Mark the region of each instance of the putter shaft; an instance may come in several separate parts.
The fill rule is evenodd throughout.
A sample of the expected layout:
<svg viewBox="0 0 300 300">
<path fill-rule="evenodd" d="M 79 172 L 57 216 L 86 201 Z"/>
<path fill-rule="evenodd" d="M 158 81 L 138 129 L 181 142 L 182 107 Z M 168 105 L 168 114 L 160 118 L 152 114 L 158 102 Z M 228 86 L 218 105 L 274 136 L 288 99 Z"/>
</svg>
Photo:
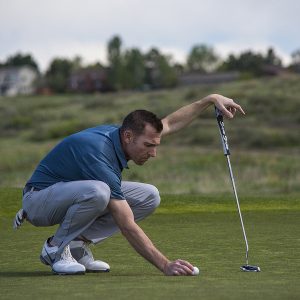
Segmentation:
<svg viewBox="0 0 300 300">
<path fill-rule="evenodd" d="M 249 262 L 248 256 L 249 250 L 248 242 L 245 229 L 242 215 L 239 203 L 239 201 L 235 184 L 235 182 L 231 166 L 229 155 L 225 155 L 227 159 L 228 167 L 232 184 L 234 195 L 235 195 L 236 203 L 240 219 L 243 233 L 244 238 L 246 247 L 246 263 L 248 266 Z"/>
</svg>

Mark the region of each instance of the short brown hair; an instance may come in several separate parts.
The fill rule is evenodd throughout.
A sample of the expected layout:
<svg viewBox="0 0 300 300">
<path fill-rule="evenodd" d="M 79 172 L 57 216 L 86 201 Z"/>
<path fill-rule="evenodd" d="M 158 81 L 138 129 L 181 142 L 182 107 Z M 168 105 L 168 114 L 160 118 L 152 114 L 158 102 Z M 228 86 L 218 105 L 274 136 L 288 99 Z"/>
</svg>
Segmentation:
<svg viewBox="0 0 300 300">
<path fill-rule="evenodd" d="M 149 111 L 145 110 L 135 110 L 127 115 L 124 119 L 121 127 L 121 131 L 128 129 L 132 130 L 135 134 L 139 135 L 143 134 L 146 124 L 147 124 L 151 125 L 159 134 L 163 129 L 163 125 L 161 119 L 160 119 L 153 113 Z"/>
</svg>

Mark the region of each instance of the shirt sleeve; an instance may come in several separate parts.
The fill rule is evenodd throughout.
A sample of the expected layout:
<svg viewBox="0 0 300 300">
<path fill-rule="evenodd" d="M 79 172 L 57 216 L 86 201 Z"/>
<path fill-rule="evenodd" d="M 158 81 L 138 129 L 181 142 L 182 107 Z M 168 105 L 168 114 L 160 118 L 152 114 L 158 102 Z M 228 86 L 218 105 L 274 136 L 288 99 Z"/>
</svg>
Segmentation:
<svg viewBox="0 0 300 300">
<path fill-rule="evenodd" d="M 100 162 L 96 162 L 96 163 L 89 165 L 83 169 L 83 177 L 87 180 L 97 180 L 101 181 L 105 183 L 109 186 L 111 191 L 111 195 L 110 198 L 124 200 L 125 198 L 121 190 L 121 179 L 112 169 L 107 166 L 107 164 Z"/>
</svg>

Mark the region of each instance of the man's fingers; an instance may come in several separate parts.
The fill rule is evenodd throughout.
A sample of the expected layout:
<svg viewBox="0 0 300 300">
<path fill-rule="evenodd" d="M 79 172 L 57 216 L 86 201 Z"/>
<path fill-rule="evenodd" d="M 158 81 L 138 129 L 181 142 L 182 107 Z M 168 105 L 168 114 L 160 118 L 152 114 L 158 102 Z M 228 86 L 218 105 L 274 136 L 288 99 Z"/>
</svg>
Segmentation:
<svg viewBox="0 0 300 300">
<path fill-rule="evenodd" d="M 174 266 L 174 270 L 173 274 L 176 275 L 192 275 L 193 273 L 193 267 L 189 262 L 179 259 L 175 261 Z"/>
<path fill-rule="evenodd" d="M 233 102 L 231 106 L 236 109 L 241 113 L 244 115 L 245 115 L 245 113 L 241 106 L 234 102 Z"/>
<path fill-rule="evenodd" d="M 188 268 L 192 271 L 193 271 L 193 265 L 189 263 L 189 262 L 184 260 L 178 259 L 177 261 L 182 265 L 187 267 Z"/>
<path fill-rule="evenodd" d="M 219 108 L 223 115 L 224 116 L 229 119 L 233 118 L 233 115 L 229 109 L 228 107 L 228 109 L 223 105 L 221 105 L 220 108 Z"/>
<path fill-rule="evenodd" d="M 227 118 L 232 119 L 237 111 L 238 111 L 244 115 L 245 115 L 245 113 L 241 106 L 237 104 L 232 101 L 232 103 L 226 105 L 220 105 L 220 108 L 219 108 L 224 116 Z"/>
<path fill-rule="evenodd" d="M 173 274 L 173 275 L 182 276 L 192 275 L 192 271 L 188 268 L 182 265 L 181 265 L 174 267 Z"/>
<path fill-rule="evenodd" d="M 236 108 L 230 107 L 229 110 L 233 116 L 234 116 L 237 110 Z"/>
<path fill-rule="evenodd" d="M 25 219 L 25 215 L 23 209 L 20 209 L 16 214 L 16 215 L 13 221 L 13 227 L 15 230 L 19 228 L 21 226 Z"/>
</svg>

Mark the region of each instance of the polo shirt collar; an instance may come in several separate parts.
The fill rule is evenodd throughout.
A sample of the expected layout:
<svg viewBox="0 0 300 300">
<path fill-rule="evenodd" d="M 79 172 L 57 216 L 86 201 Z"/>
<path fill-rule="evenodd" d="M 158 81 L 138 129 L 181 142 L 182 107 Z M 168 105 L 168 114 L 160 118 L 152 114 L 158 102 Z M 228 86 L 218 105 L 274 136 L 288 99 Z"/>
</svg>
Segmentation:
<svg viewBox="0 0 300 300">
<path fill-rule="evenodd" d="M 112 133 L 112 138 L 115 150 L 120 163 L 123 169 L 126 168 L 128 169 L 128 166 L 124 151 L 123 151 L 120 138 L 120 129 L 118 126 Z"/>
</svg>

